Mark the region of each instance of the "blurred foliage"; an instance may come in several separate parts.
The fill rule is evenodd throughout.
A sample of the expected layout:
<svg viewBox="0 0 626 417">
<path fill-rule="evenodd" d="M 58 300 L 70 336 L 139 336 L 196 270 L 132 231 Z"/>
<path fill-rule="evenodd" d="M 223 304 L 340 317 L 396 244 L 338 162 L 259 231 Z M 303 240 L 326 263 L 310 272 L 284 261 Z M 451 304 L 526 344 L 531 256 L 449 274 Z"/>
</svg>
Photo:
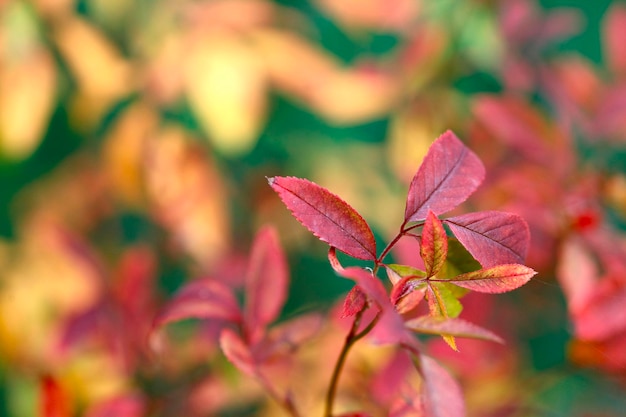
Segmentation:
<svg viewBox="0 0 626 417">
<path fill-rule="evenodd" d="M 310 178 L 346 199 L 371 223 L 379 241 L 392 235 L 402 215 L 406 188 L 430 142 L 450 127 L 487 163 L 488 183 L 467 205 L 518 212 L 531 224 L 533 243 L 528 264 L 541 274 L 517 294 L 499 296 L 495 302 L 470 302 L 462 312 L 501 331 L 510 343 L 505 348 L 469 343 L 455 357 L 433 341 L 433 347 L 464 382 L 471 416 L 619 416 L 626 407 L 623 384 L 626 367 L 626 318 L 601 337 L 588 338 L 573 300 L 580 295 L 557 280 L 568 239 L 584 238 L 612 295 L 626 297 L 622 254 L 626 221 L 626 87 L 626 50 L 619 45 L 622 7 L 617 1 L 507 0 L 309 0 L 0 0 L 0 417 L 42 415 L 42 377 L 54 375 L 73 415 L 102 416 L 106 410 L 125 410 L 123 416 L 234 415 L 277 415 L 278 411 L 260 400 L 258 386 L 239 377 L 219 353 L 210 327 L 175 328 L 166 356 L 156 358 L 145 343 L 157 309 L 186 281 L 210 275 L 238 289 L 252 235 L 264 223 L 274 223 L 289 254 L 293 280 L 284 319 L 309 311 L 329 311 L 350 286 L 329 269 L 324 248 L 291 218 L 266 183 L 265 176 L 290 175 Z M 389 357 L 363 346 L 344 378 L 349 394 L 363 389 L 359 375 Z M 309 368 L 312 397 L 324 388 L 327 365 Z M 319 342 L 318 356 L 335 357 L 330 335 Z M 393 255 L 401 260 L 414 248 Z"/>
</svg>

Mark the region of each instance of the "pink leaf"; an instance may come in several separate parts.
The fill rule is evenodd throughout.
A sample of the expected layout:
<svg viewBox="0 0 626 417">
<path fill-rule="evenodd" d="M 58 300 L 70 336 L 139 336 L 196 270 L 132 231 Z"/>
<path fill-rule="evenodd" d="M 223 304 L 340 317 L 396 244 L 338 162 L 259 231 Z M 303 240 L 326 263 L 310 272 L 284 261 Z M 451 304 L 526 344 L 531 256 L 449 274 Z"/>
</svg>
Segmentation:
<svg viewBox="0 0 626 417">
<path fill-rule="evenodd" d="M 443 265 L 446 259 L 448 247 L 448 242 L 446 233 L 442 223 L 433 212 L 429 210 L 422 232 L 420 249 L 420 253 L 424 263 L 428 277 L 435 276 L 439 271 Z"/>
<path fill-rule="evenodd" d="M 405 322 L 405 326 L 419 333 L 470 338 L 486 340 L 492 341 L 500 343 L 504 343 L 502 339 L 492 332 L 479 326 L 464 320 L 456 318 L 449 318 L 426 316 L 422 316 Z"/>
<path fill-rule="evenodd" d="M 405 216 L 405 221 L 419 221 L 425 219 L 430 209 L 436 216 L 451 210 L 467 199 L 483 181 L 485 174 L 484 166 L 476 154 L 471 151 L 450 131 L 445 131 L 431 146 L 409 187 Z"/>
<path fill-rule="evenodd" d="M 495 211 L 483 211 L 449 218 L 444 220 L 457 238 L 476 260 L 484 267 L 491 267 L 499 264 L 516 263 L 523 263 L 530 243 L 530 233 L 527 223 L 519 216 L 515 214 Z"/>
<path fill-rule="evenodd" d="M 321 240 L 349 255 L 359 259 L 370 260 L 376 260 L 376 243 L 372 232 L 365 220 L 349 205 L 344 201 L 324 188 L 307 180 L 291 177 L 274 177 L 268 179 L 269 184 L 279 195 L 281 199 L 297 220 Z"/>
<path fill-rule="evenodd" d="M 227 359 L 238 369 L 247 376 L 256 376 L 256 363 L 248 347 L 238 334 L 230 329 L 226 328 L 221 332 L 220 339 L 220 346 Z"/>
<path fill-rule="evenodd" d="M 580 240 L 573 238 L 569 238 L 561 245 L 560 252 L 560 256 L 558 257 L 556 274 L 567 301 L 570 313 L 577 314 L 587 306 L 594 295 L 594 289 L 597 284 L 600 272 L 596 263 L 592 256 Z"/>
<path fill-rule="evenodd" d="M 354 286 L 350 292 L 347 295 L 344 301 L 342 309 L 341 318 L 351 317 L 362 311 L 366 308 L 367 300 L 367 296 L 358 286 Z"/>
<path fill-rule="evenodd" d="M 244 312 L 245 325 L 251 339 L 258 339 L 267 325 L 276 319 L 285 302 L 289 278 L 288 265 L 274 228 L 266 227 L 258 232 L 252 246 L 245 286 L 246 292 L 246 302 Z"/>
<path fill-rule="evenodd" d="M 624 302 L 626 299 L 626 286 L 609 277 L 605 277 L 595 290 L 592 298 L 586 307 L 572 316 L 576 337 L 583 340 L 591 340 L 596 341 L 614 337 L 626 330 L 626 308 L 624 308 Z"/>
<path fill-rule="evenodd" d="M 403 343 L 412 344 L 413 340 L 404 327 L 403 321 L 390 302 L 384 287 L 380 280 L 364 269 L 356 267 L 350 267 L 341 271 L 340 275 L 346 278 L 354 280 L 356 283 L 368 296 L 372 300 L 377 304 L 381 312 L 381 316 L 379 321 L 372 332 L 372 336 L 381 344 L 386 344 Z"/>
<path fill-rule="evenodd" d="M 626 7 L 622 4 L 615 4 L 607 11 L 603 28 L 603 39 L 605 59 L 614 74 L 621 76 L 626 76 L 626 44 L 623 39 L 626 39 Z"/>
<path fill-rule="evenodd" d="M 419 368 L 424 380 L 424 386 L 426 417 L 461 417 L 465 416 L 465 405 L 461 389 L 457 381 L 440 365 L 433 359 L 424 355 L 420 355 L 420 361 Z"/>
<path fill-rule="evenodd" d="M 299 316 L 294 319 L 276 326 L 272 328 L 268 336 L 261 341 L 258 345 L 254 346 L 254 356 L 258 364 L 259 363 L 275 359 L 285 359 L 288 355 L 296 350 L 307 341 L 312 338 L 319 332 L 322 327 L 323 323 L 322 317 L 317 314 L 309 314 L 307 315 Z"/>
<path fill-rule="evenodd" d="M 474 291 L 486 293 L 501 293 L 510 291 L 520 287 L 529 281 L 537 272 L 523 265 L 517 264 L 504 264 L 463 274 L 451 279 L 445 281 Z"/>
<path fill-rule="evenodd" d="M 138 397 L 133 395 L 124 395 L 105 400 L 90 408 L 85 417 L 109 417 L 113 416 L 118 417 L 141 417 L 146 415 L 146 408 L 145 401 Z"/>
<path fill-rule="evenodd" d="M 237 302 L 229 287 L 222 283 L 211 279 L 199 279 L 185 285 L 169 303 L 155 321 L 154 327 L 157 328 L 166 324 L 177 321 L 191 318 L 206 319 L 211 318 L 237 322 L 241 319 L 240 312 Z"/>
</svg>

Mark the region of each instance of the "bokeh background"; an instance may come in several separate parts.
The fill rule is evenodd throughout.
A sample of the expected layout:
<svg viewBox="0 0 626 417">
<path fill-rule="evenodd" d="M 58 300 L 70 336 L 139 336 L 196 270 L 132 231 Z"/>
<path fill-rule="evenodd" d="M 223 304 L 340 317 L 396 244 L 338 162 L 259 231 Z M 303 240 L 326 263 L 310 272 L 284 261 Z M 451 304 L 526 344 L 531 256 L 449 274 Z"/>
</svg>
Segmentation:
<svg viewBox="0 0 626 417">
<path fill-rule="evenodd" d="M 251 237 L 264 223 L 276 226 L 289 256 L 293 282 L 283 319 L 312 311 L 328 312 L 351 286 L 335 276 L 326 261 L 326 248 L 294 221 L 267 184 L 266 177 L 284 175 L 306 177 L 342 196 L 368 220 L 381 244 L 394 235 L 402 219 L 406 189 L 431 141 L 450 128 L 487 164 L 487 180 L 465 209 L 517 211 L 529 222 L 533 239 L 527 264 L 540 272 L 531 283 L 512 294 L 467 299 L 464 314 L 506 336 L 506 347 L 468 342 L 457 354 L 435 339 L 430 347 L 464 384 L 470 416 L 626 416 L 626 249 L 626 4 L 616 1 L 558 0 L 0 0 L 0 416 L 211 416 L 280 415 L 265 403 L 254 383 L 240 379 L 218 351 L 211 329 L 179 328 L 166 355 L 155 358 L 145 344 L 154 315 L 183 283 L 207 275 L 240 287 Z M 356 357 L 373 368 L 377 350 L 367 350 Z M 394 254 L 399 262 L 410 257 L 409 249 Z M 357 365 L 344 378 L 359 378 Z M 323 378 L 300 376 L 323 384 Z"/>
</svg>

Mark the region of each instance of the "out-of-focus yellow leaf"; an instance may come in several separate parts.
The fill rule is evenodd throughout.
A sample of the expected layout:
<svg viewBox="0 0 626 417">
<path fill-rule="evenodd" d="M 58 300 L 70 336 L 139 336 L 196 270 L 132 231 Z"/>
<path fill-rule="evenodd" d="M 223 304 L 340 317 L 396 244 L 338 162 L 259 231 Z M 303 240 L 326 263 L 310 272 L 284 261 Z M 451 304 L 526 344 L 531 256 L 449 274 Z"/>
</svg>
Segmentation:
<svg viewBox="0 0 626 417">
<path fill-rule="evenodd" d="M 273 83 L 280 89 L 298 98 L 332 123 L 341 124 L 351 124 L 367 121 L 380 116 L 387 112 L 398 96 L 398 87 L 397 78 L 388 73 L 373 67 L 364 65 L 353 68 L 342 68 L 336 60 L 325 51 L 290 33 L 277 30 L 264 30 L 255 32 L 255 42 L 264 59 Z"/>
<path fill-rule="evenodd" d="M 397 99 L 400 86 L 392 75 L 375 69 L 361 68 L 356 68 L 351 70 L 337 71 L 316 89 L 312 91 L 312 107 L 329 121 L 336 124 L 352 124 L 365 122 L 381 116 L 388 112 Z"/>
<path fill-rule="evenodd" d="M 54 38 L 62 55 L 67 62 L 79 86 L 79 94 L 76 98 L 73 108 L 78 122 L 86 122 L 87 126 L 98 121 L 102 113 L 117 99 L 130 92 L 134 85 L 132 68 L 110 41 L 99 31 L 87 22 L 75 17 L 68 17 L 57 25 L 54 31 Z"/>
<path fill-rule="evenodd" d="M 92 351 L 80 351 L 66 362 L 60 371 L 61 382 L 78 403 L 90 405 L 107 400 L 130 390 L 130 382 L 122 365 L 114 358 L 104 352 Z"/>
<path fill-rule="evenodd" d="M 275 29 L 258 30 L 253 34 L 254 44 L 261 55 L 266 65 L 272 82 L 280 89 L 299 98 L 308 103 L 311 95 L 315 93 L 316 89 L 321 88 L 337 70 L 338 64 L 335 59 L 322 49 L 315 47 L 303 39 L 289 32 Z"/>
<path fill-rule="evenodd" d="M 127 204 L 136 205 L 141 202 L 143 194 L 143 166 L 147 141 L 151 135 L 155 134 L 159 120 L 155 111 L 145 104 L 137 104 L 127 110 L 120 118 L 112 128 L 105 141 L 103 152 L 105 171 L 116 195 Z"/>
<path fill-rule="evenodd" d="M 145 170 L 147 191 L 156 217 L 170 232 L 177 244 L 201 265 L 210 264 L 224 254 L 229 246 L 230 235 L 226 188 L 221 177 L 202 147 L 192 142 L 183 131 L 170 126 L 147 144 L 147 156 Z"/>
<path fill-rule="evenodd" d="M 20 234 L 20 246 L 12 249 L 14 256 L 11 263 L 1 274 L 0 309 L 0 352 L 10 358 L 30 362 L 48 361 L 53 351 L 53 345 L 58 338 L 62 319 L 87 308 L 96 301 L 99 291 L 97 272 L 92 265 L 76 253 L 61 239 L 55 224 L 44 217 L 30 222 Z"/>
<path fill-rule="evenodd" d="M 38 11 L 44 16 L 56 16 L 56 17 L 73 12 L 76 0 L 33 0 L 33 2 Z"/>
<path fill-rule="evenodd" d="M 447 92 L 447 91 L 430 91 L 425 100 L 416 102 L 409 108 L 394 115 L 389 131 L 388 142 L 388 153 L 389 163 L 398 177 L 407 183 L 411 181 L 418 169 L 429 147 L 435 139 L 447 129 L 454 126 L 453 120 L 457 113 L 458 99 Z"/>
<path fill-rule="evenodd" d="M 45 132 L 56 97 L 56 70 L 52 59 L 48 51 L 40 50 L 29 54 L 20 61 L 0 66 L 0 153 L 12 158 L 21 159 L 30 155 L 39 144 Z"/>
<path fill-rule="evenodd" d="M 220 151 L 229 155 L 236 155 L 248 152 L 255 144 L 264 123 L 266 112 L 266 73 L 262 62 L 254 50 L 241 39 L 228 34 L 211 34 L 202 38 L 190 52 L 186 65 L 186 76 L 185 85 L 187 94 L 193 109 L 207 133 L 212 144 Z"/>
</svg>

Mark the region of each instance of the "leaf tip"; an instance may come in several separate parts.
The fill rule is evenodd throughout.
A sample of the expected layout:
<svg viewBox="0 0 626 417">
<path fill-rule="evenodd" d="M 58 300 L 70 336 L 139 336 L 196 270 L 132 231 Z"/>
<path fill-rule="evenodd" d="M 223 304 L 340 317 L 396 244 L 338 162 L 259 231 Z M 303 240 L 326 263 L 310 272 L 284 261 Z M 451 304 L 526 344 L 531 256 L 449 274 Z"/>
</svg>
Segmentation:
<svg viewBox="0 0 626 417">
<path fill-rule="evenodd" d="M 266 177 L 267 180 L 269 185 L 272 186 L 273 186 L 276 177 Z"/>
</svg>

